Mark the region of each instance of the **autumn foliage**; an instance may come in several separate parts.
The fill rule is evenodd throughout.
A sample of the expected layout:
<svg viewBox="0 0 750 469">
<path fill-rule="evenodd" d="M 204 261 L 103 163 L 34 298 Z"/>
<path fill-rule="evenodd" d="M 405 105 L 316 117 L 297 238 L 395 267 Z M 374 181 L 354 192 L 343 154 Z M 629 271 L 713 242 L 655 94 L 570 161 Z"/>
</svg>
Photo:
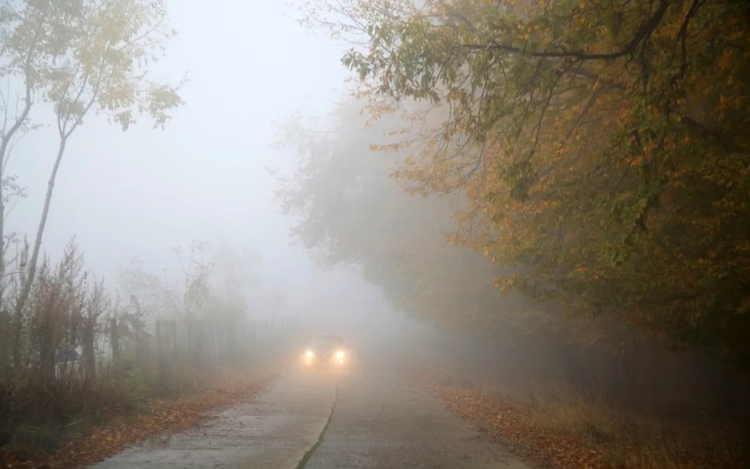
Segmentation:
<svg viewBox="0 0 750 469">
<path fill-rule="evenodd" d="M 342 60 L 353 72 L 354 98 L 339 105 L 324 122 L 290 119 L 278 140 L 296 155 L 296 172 L 281 180 L 279 195 L 284 211 L 296 217 L 295 234 L 304 247 L 325 265 L 355 264 L 366 280 L 380 287 L 394 307 L 446 334 L 428 345 L 423 364 L 447 367 L 471 387 L 482 381 L 508 383 L 536 391 L 566 389 L 581 397 L 650 417 L 727 420 L 748 416 L 748 352 L 749 209 L 747 118 L 747 10 L 744 3 L 703 1 L 479 1 L 481 0 L 304 2 L 306 22 L 352 44 Z M 682 455 L 679 467 L 691 467 L 690 456 Z M 693 439 L 674 439 L 674 449 Z"/>
<path fill-rule="evenodd" d="M 682 426 L 672 425 L 589 404 L 556 405 L 558 409 L 550 409 L 550 403 L 521 403 L 498 397 L 488 397 L 480 392 L 428 382 L 427 387 L 446 402 L 448 408 L 478 425 L 489 438 L 501 443 L 516 453 L 544 466 L 565 469 L 648 469 L 675 468 L 712 469 L 718 467 L 733 469 L 747 467 L 747 451 L 743 452 L 743 442 L 725 428 L 706 426 Z M 604 422 L 609 428 L 601 429 L 595 425 Z M 557 414 L 565 414 L 561 419 Z"/>
<path fill-rule="evenodd" d="M 561 301 L 577 316 L 617 315 L 649 334 L 670 340 L 675 346 L 705 347 L 745 367 L 749 367 L 750 238 L 748 138 L 749 46 L 747 3 L 704 0 L 646 0 L 619 2 L 608 0 L 550 0 L 532 1 L 444 0 L 436 1 L 384 0 L 313 3 L 306 19 L 353 44 L 342 60 L 357 76 L 359 96 L 366 100 L 374 118 L 399 111 L 413 123 L 404 137 L 378 145 L 382 150 L 402 150 L 411 154 L 395 174 L 414 193 L 464 193 L 469 201 L 455 212 L 460 227 L 452 240 L 482 253 L 508 272 L 496 278 L 496 286 L 538 299 Z"/>
</svg>

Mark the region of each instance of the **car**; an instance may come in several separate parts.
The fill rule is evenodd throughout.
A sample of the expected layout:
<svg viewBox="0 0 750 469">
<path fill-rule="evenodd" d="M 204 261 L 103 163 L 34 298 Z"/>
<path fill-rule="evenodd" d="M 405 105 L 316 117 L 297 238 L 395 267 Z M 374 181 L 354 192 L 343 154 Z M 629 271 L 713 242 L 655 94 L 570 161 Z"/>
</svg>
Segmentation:
<svg viewBox="0 0 750 469">
<path fill-rule="evenodd" d="M 305 349 L 303 358 L 305 365 L 309 367 L 316 366 L 325 366 L 344 367 L 349 361 L 349 353 L 343 339 L 340 335 L 318 335 L 311 341 Z"/>
</svg>

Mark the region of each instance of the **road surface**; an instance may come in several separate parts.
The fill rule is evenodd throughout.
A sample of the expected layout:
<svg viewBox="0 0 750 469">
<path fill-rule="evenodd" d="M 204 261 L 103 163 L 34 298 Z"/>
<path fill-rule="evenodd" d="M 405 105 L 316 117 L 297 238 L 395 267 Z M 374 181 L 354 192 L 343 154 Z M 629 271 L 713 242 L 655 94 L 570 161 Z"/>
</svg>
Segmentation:
<svg viewBox="0 0 750 469">
<path fill-rule="evenodd" d="M 504 448 L 486 441 L 468 424 L 445 408 L 442 402 L 388 370 L 359 368 L 348 373 L 287 371 L 266 391 L 252 401 L 220 413 L 202 427 L 160 440 L 146 442 L 91 467 L 99 469 L 221 468 L 340 469 L 380 468 L 437 469 L 530 469 L 527 465 L 509 455 Z"/>
</svg>

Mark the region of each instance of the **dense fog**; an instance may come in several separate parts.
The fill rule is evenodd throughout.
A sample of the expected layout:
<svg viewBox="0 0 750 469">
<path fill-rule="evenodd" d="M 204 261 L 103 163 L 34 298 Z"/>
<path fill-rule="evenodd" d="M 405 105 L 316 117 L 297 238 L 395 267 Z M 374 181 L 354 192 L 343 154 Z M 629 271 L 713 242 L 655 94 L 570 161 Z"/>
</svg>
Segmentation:
<svg viewBox="0 0 750 469">
<path fill-rule="evenodd" d="M 288 233 L 291 220 L 280 215 L 273 197 L 275 182 L 265 168 L 285 165 L 285 156 L 270 147 L 278 128 L 276 124 L 299 109 L 323 111 L 345 90 L 337 48 L 297 26 L 282 3 L 269 2 L 259 6 L 227 1 L 205 10 L 197 3 L 170 8 L 169 23 L 180 33 L 169 42 L 167 55 L 153 66 L 152 75 L 175 83 L 187 79 L 180 93 L 188 105 L 175 109 L 165 130 L 154 130 L 146 120 L 125 132 L 109 124 L 105 116 L 92 114 L 72 138 L 59 173 L 44 240 L 44 252 L 58 260 L 66 243 L 74 236 L 86 257 L 86 268 L 115 288 L 118 271 L 134 257 L 155 273 L 168 268 L 168 275 L 177 276 L 179 267 L 171 248 L 197 240 L 259 257 L 253 266 L 260 281 L 252 290 L 277 287 L 286 290 L 288 314 L 309 314 L 305 309 L 335 310 L 327 297 L 336 292 L 342 309 L 362 309 L 342 305 L 359 300 L 356 292 L 341 294 L 341 282 L 349 282 L 346 291 L 369 289 L 346 273 L 322 273 L 293 242 Z M 44 126 L 18 141 L 5 172 L 16 177 L 28 196 L 17 202 L 7 218 L 6 230 L 34 237 L 57 144 L 52 117 L 42 104 L 35 122 Z M 258 47 L 273 38 L 273 47 Z"/>
<path fill-rule="evenodd" d="M 671 436 L 676 425 L 726 429 L 737 442 L 750 415 L 748 163 L 748 83 L 746 6 L 705 1 L 610 2 L 347 0 L 281 1 L 11 0 L 0 4 L 1 197 L 0 212 L 0 458 L 31 426 L 59 435 L 66 426 L 147 399 L 173 398 L 228 378 L 296 366 L 306 345 L 318 334 L 341 334 L 362 372 L 378 364 L 443 392 L 512 402 L 551 421 L 558 410 L 579 411 L 580 437 L 604 446 L 652 418 Z M 679 453 L 667 467 L 688 467 L 680 463 L 705 457 Z M 691 446 L 685 438 L 665 452 Z"/>
</svg>

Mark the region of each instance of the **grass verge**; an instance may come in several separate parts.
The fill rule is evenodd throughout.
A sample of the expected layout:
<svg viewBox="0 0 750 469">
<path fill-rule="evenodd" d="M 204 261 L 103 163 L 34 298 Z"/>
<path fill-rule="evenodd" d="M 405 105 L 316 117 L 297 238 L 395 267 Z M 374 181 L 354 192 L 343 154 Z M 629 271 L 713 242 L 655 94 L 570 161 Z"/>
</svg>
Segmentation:
<svg viewBox="0 0 750 469">
<path fill-rule="evenodd" d="M 598 403 L 588 403 L 583 400 L 549 401 L 537 398 L 528 403 L 488 395 L 478 390 L 443 384 L 427 379 L 427 386 L 444 400 L 448 408 L 477 425 L 490 439 L 503 443 L 515 453 L 544 467 L 560 469 L 738 469 L 749 467 L 748 434 L 742 429 L 710 423 L 700 425 L 668 422 L 626 412 Z"/>
<path fill-rule="evenodd" d="M 173 399 L 149 399 L 143 402 L 134 413 L 114 415 L 98 424 L 83 424 L 78 428 L 63 435 L 54 434 L 43 428 L 26 426 L 20 429 L 21 439 L 17 438 L 14 444 L 0 448 L 0 467 L 13 469 L 62 468 L 83 467 L 111 456 L 140 441 L 192 428 L 209 419 L 214 413 L 254 397 L 264 389 L 273 377 L 270 373 L 255 373 L 239 374 L 233 373 L 222 377 L 211 384 Z M 45 449 L 44 442 L 51 439 L 60 439 L 53 450 Z"/>
</svg>

